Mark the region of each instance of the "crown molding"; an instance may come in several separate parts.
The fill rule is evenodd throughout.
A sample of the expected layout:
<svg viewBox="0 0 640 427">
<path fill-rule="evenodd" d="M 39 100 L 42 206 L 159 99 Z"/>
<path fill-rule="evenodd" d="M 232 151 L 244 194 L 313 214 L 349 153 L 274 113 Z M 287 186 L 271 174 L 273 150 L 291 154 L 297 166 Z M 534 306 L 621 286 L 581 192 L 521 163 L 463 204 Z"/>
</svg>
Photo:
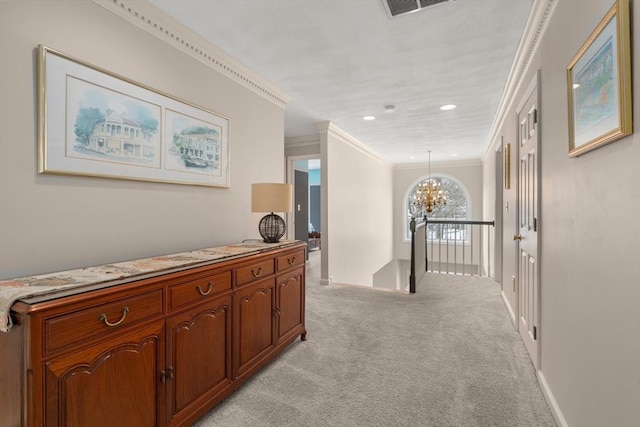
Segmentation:
<svg viewBox="0 0 640 427">
<path fill-rule="evenodd" d="M 146 0 L 91 0 L 96 4 L 110 11 L 116 15 L 211 68 L 216 71 L 256 93 L 284 109 L 291 100 L 290 96 L 270 82 L 260 76 L 213 44 L 168 15 Z"/>
<path fill-rule="evenodd" d="M 375 160 L 388 166 L 393 168 L 394 164 L 384 158 L 378 153 L 373 150 L 348 133 L 338 127 L 329 121 L 320 122 L 314 124 L 319 134 L 326 134 L 333 137 L 367 155 Z"/>
<path fill-rule="evenodd" d="M 482 166 L 482 161 L 479 159 L 470 159 L 466 160 L 437 161 L 431 162 L 431 166 L 434 166 L 440 168 L 471 167 Z M 422 169 L 426 168 L 428 164 L 424 162 L 417 163 L 408 163 L 396 164 L 394 167 L 395 170 L 407 170 Z"/>
<path fill-rule="evenodd" d="M 285 137 L 285 148 L 296 147 L 300 147 L 311 146 L 320 144 L 320 138 L 319 134 L 314 134 L 310 135 L 306 135 L 293 137 Z"/>
<path fill-rule="evenodd" d="M 512 64 L 504 90 L 488 136 L 488 142 L 484 153 L 482 157 L 483 159 L 489 154 L 493 154 L 493 148 L 495 144 L 499 139 L 497 133 L 502 126 L 509 110 L 514 102 L 515 96 L 522 84 L 526 73 L 537 50 L 559 0 L 535 0 L 526 25 L 525 30 L 519 44 L 516 55 Z"/>
</svg>

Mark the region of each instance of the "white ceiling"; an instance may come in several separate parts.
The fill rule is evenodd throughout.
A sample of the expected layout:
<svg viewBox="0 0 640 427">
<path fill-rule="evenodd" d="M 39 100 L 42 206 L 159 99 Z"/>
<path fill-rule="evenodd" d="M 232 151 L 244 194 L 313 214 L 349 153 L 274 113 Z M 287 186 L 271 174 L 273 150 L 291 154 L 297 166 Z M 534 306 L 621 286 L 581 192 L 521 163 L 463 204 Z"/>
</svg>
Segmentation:
<svg viewBox="0 0 640 427">
<path fill-rule="evenodd" d="M 534 0 L 455 0 L 401 17 L 389 18 L 381 0 L 150 0 L 153 4 L 292 96 L 285 113 L 285 136 L 292 137 L 317 134 L 314 123 L 330 121 L 391 162 L 399 164 L 425 162 L 430 149 L 433 161 L 471 159 L 479 159 L 487 148 L 490 129 Z M 456 103 L 457 109 L 441 112 L 439 106 Z M 391 104 L 396 107 L 395 113 L 385 113 L 384 107 Z M 363 121 L 365 115 L 373 115 L 377 120 Z"/>
</svg>

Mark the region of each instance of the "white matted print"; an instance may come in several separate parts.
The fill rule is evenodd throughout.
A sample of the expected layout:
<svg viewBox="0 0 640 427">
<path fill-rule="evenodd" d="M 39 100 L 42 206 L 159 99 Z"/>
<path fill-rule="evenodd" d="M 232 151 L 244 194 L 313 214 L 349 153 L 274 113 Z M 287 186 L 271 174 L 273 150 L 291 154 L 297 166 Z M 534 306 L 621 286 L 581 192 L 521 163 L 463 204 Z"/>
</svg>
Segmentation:
<svg viewBox="0 0 640 427">
<path fill-rule="evenodd" d="M 67 157 L 150 167 L 159 169 L 161 165 L 160 138 L 161 106 L 152 104 L 71 76 L 67 76 L 66 124 L 65 149 Z"/>
<path fill-rule="evenodd" d="M 82 62 L 43 46 L 38 46 L 38 110 L 39 172 L 165 182 L 194 185 L 229 187 L 229 120 L 204 109 L 159 92 L 143 85 Z"/>
<path fill-rule="evenodd" d="M 222 127 L 214 123 L 167 109 L 165 113 L 166 121 L 166 134 L 168 141 L 166 145 L 166 169 L 199 174 L 211 174 L 215 176 L 222 176 L 221 162 L 222 142 L 221 144 Z"/>
</svg>

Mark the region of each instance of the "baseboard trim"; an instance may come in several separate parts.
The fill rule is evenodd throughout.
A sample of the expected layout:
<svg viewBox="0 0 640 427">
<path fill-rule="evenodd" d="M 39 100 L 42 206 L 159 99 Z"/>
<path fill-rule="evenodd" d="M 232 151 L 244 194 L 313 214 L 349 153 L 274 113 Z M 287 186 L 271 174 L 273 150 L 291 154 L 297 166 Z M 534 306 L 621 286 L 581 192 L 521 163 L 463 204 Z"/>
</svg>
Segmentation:
<svg viewBox="0 0 640 427">
<path fill-rule="evenodd" d="M 501 293 L 501 297 L 504 304 L 507 312 L 515 328 L 517 329 L 517 326 L 515 314 L 512 309 L 506 296 L 502 290 Z"/>
<path fill-rule="evenodd" d="M 364 290 L 370 290 L 378 292 L 387 292 L 400 294 L 407 295 L 411 294 L 407 291 L 399 290 L 395 289 L 383 288 L 365 285 L 350 284 L 344 283 L 340 283 L 333 282 L 329 283 L 333 286 L 336 286 L 350 288 L 356 288 Z"/>
<path fill-rule="evenodd" d="M 538 381 L 541 388 L 544 396 L 549 406 L 553 416 L 557 424 L 561 427 L 568 427 L 568 424 L 565 419 L 547 383 L 543 373 L 538 369 L 537 374 Z"/>
</svg>

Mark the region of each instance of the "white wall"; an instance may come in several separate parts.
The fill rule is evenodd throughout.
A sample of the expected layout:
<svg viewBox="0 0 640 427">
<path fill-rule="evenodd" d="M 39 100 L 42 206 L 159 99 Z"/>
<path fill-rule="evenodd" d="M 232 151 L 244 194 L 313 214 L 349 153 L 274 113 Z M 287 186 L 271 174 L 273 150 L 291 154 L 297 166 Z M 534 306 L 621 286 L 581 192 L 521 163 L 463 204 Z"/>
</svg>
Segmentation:
<svg viewBox="0 0 640 427">
<path fill-rule="evenodd" d="M 566 66 L 612 4 L 611 0 L 560 0 L 523 80 L 525 86 L 534 78 L 536 69 L 541 68 L 541 153 L 542 172 L 540 226 L 541 252 L 541 312 L 540 337 L 541 355 L 539 376 L 559 421 L 569 426 L 640 426 L 640 132 L 640 30 L 640 2 L 632 0 L 633 51 L 634 134 L 576 158 L 568 158 Z M 515 264 L 515 247 L 507 244 L 514 218 L 505 224 L 505 280 Z M 510 108 L 499 134 L 511 141 L 515 141 L 514 109 Z M 515 200 L 514 187 L 505 194 L 505 202 Z M 515 98 L 522 96 L 522 86 Z M 493 203 L 485 198 L 485 204 Z"/>
<path fill-rule="evenodd" d="M 257 217 L 250 212 L 250 183 L 255 182 L 284 182 L 284 115 L 282 107 L 224 76 L 94 3 L 88 1 L 61 0 L 40 2 L 22 1 L 0 1 L 0 163 L 0 279 L 118 261 L 229 243 L 257 237 Z M 231 189 L 225 189 L 71 176 L 39 175 L 36 167 L 35 47 L 42 44 L 228 117 L 230 121 Z"/>
<path fill-rule="evenodd" d="M 369 286 L 373 286 L 373 274 L 393 259 L 393 183 L 392 165 L 367 151 L 354 139 L 331 124 L 326 124 L 321 132 L 322 155 L 321 160 L 325 172 L 322 176 L 323 200 L 323 242 L 322 279 L 327 280 L 332 278 L 335 283 Z"/>
<path fill-rule="evenodd" d="M 428 165 L 411 166 L 396 166 L 393 172 L 393 191 L 394 227 L 395 257 L 401 259 L 410 259 L 410 243 L 404 240 L 405 233 L 403 217 L 406 216 L 404 198 L 409 190 L 420 180 L 428 176 Z M 471 210 L 469 220 L 482 220 L 482 164 L 478 161 L 459 161 L 457 162 L 431 162 L 431 176 L 438 174 L 455 178 L 467 188 L 471 198 Z"/>
<path fill-rule="evenodd" d="M 633 1 L 634 53 L 635 134 L 573 160 L 567 157 L 567 122 L 565 66 L 611 5 L 611 1 L 564 1 L 558 6 L 541 48 L 542 89 L 542 237 L 541 281 L 544 286 L 542 296 L 542 371 L 569 426 L 640 425 L 640 132 L 640 31 L 640 1 Z"/>
</svg>

